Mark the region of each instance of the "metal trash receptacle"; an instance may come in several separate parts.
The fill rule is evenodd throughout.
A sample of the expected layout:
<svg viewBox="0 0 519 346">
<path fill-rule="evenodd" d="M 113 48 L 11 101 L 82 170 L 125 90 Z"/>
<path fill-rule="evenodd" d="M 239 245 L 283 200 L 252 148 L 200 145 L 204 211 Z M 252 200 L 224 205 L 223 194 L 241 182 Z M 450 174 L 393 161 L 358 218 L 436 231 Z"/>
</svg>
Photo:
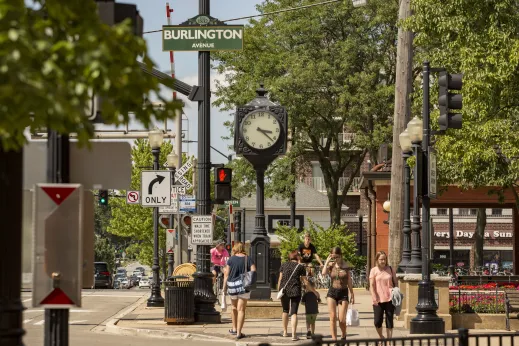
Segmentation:
<svg viewBox="0 0 519 346">
<path fill-rule="evenodd" d="M 194 315 L 195 308 L 194 297 L 194 281 L 189 276 L 175 276 L 168 279 L 165 283 L 165 314 L 164 321 L 168 324 L 183 324 L 194 323 L 195 320 Z"/>
</svg>

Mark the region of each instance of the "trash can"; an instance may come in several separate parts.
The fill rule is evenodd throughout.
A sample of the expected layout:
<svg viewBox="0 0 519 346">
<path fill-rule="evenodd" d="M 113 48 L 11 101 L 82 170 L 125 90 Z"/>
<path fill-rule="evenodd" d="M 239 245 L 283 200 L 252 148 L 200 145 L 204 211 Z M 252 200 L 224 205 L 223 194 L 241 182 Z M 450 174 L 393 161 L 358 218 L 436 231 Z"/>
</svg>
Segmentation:
<svg viewBox="0 0 519 346">
<path fill-rule="evenodd" d="M 195 306 L 194 301 L 194 281 L 189 276 L 175 276 L 168 279 L 165 283 L 165 314 L 164 321 L 168 324 L 185 324 L 194 323 L 195 320 L 194 315 Z"/>
</svg>

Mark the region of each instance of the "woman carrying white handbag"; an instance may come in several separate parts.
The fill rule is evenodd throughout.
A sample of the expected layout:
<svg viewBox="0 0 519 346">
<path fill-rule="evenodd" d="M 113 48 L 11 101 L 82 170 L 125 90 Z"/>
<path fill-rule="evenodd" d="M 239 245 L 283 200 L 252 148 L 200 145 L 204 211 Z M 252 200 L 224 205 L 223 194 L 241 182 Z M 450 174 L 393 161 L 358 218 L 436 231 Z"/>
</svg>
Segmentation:
<svg viewBox="0 0 519 346">
<path fill-rule="evenodd" d="M 281 300 L 283 311 L 282 317 L 283 325 L 283 331 L 282 336 L 287 338 L 288 334 L 287 330 L 288 326 L 288 316 L 291 315 L 292 337 L 292 341 L 297 341 L 297 315 L 298 309 L 301 299 L 301 291 L 302 293 L 301 280 L 306 280 L 306 269 L 299 263 L 301 259 L 297 249 L 289 254 L 289 261 L 282 264 L 280 270 L 278 285 L 279 292 L 277 297 Z"/>
</svg>

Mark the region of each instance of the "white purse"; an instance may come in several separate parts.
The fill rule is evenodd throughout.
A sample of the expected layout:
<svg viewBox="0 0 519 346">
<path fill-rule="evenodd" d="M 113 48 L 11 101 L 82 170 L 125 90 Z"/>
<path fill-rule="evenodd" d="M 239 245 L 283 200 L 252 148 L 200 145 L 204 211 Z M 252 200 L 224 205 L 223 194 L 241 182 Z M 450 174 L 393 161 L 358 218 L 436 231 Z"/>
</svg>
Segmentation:
<svg viewBox="0 0 519 346">
<path fill-rule="evenodd" d="M 278 293 L 276 298 L 279 299 L 280 299 L 284 296 L 285 292 L 285 289 L 287 285 L 290 281 L 291 278 L 300 264 L 298 263 L 296 267 L 294 269 L 291 275 L 287 281 L 287 282 L 284 286 L 284 287 L 280 289 Z"/>
</svg>

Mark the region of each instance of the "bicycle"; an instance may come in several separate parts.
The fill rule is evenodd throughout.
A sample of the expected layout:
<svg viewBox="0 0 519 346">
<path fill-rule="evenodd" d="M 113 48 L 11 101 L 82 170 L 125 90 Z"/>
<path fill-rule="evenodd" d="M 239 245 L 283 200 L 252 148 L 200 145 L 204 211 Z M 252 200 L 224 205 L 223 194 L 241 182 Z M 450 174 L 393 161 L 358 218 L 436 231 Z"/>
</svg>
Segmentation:
<svg viewBox="0 0 519 346">
<path fill-rule="evenodd" d="M 220 269 L 215 281 L 213 285 L 213 292 L 214 292 L 217 299 L 216 303 L 219 305 L 221 304 L 219 297 L 220 297 L 223 287 L 224 276 L 223 271 L 223 267 L 219 266 L 217 266 L 221 268 Z"/>
</svg>

